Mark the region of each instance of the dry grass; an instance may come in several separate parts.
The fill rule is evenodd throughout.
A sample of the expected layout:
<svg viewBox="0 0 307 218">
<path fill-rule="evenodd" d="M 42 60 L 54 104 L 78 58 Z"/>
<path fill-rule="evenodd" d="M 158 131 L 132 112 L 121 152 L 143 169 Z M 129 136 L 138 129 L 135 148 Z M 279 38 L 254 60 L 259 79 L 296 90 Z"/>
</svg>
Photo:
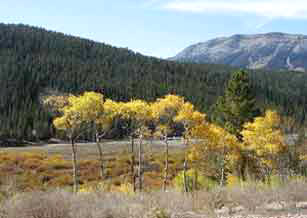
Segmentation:
<svg viewBox="0 0 307 218">
<path fill-rule="evenodd" d="M 142 194 L 131 196 L 115 193 L 98 193 L 74 195 L 69 192 L 59 191 L 54 191 L 52 192 L 35 192 L 18 195 L 4 203 L 2 207 L 2 214 L 1 218 L 83 218 L 164 218 L 173 217 L 177 214 L 181 214 L 187 211 L 200 211 L 204 214 L 207 214 L 207 208 L 201 207 L 196 208 L 193 202 L 192 196 L 174 192 L 170 192 L 166 193 L 158 192 L 147 194 Z M 207 195 L 199 196 L 200 202 L 203 202 L 207 201 Z M 201 201 L 200 197 L 206 197 Z"/>
<path fill-rule="evenodd" d="M 185 217 L 190 218 L 213 217 L 217 217 L 217 210 L 223 207 L 231 208 L 227 215 L 234 213 L 236 207 L 241 206 L 244 211 L 237 212 L 236 215 L 256 214 L 263 214 L 263 217 L 284 214 L 301 213 L 306 214 L 305 210 L 298 211 L 296 207 L 296 202 L 307 201 L 307 188 L 306 183 L 299 181 L 287 183 L 280 187 L 263 189 L 252 184 L 244 187 L 240 187 L 216 189 L 209 192 L 203 191 L 187 194 L 173 191 L 165 192 L 158 191 L 128 195 L 123 193 L 111 192 L 102 192 L 82 193 L 75 195 L 70 192 L 58 190 L 43 192 L 32 192 L 16 194 L 4 201 L 0 205 L 0 218 L 102 218 L 166 218 Z M 267 208 L 266 206 L 272 203 L 280 203 L 285 205 L 282 209 Z"/>
<path fill-rule="evenodd" d="M 290 213 L 307 213 L 303 208 L 300 212 L 295 203 L 307 201 L 307 188 L 306 183 L 299 181 L 294 181 L 275 188 L 262 188 L 253 184 L 240 187 L 216 189 L 209 192 L 203 191 L 187 194 L 173 191 L 165 192 L 147 192 L 131 195 L 115 192 L 102 192 L 82 193 L 75 195 L 70 192 L 59 190 L 40 192 L 16 193 L 0 204 L 0 218 L 102 218 L 161 218 L 184 217 L 196 218 L 205 217 L 216 217 L 217 209 L 223 208 L 229 208 L 227 215 L 234 214 L 235 209 L 240 205 L 243 211 L 237 212 L 236 215 L 259 214 L 263 214 L 263 216 Z M 284 205 L 282 209 L 270 208 L 266 207 L 272 203 Z"/>
</svg>

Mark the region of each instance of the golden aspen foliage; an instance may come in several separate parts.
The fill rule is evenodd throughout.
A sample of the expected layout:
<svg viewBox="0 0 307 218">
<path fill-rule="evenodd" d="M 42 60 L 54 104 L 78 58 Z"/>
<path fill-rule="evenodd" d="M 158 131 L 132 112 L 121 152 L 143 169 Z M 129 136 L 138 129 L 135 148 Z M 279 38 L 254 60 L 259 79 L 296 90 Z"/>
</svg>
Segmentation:
<svg viewBox="0 0 307 218">
<path fill-rule="evenodd" d="M 140 100 L 132 100 L 124 104 L 124 107 L 123 114 L 125 118 L 134 120 L 137 122 L 144 122 L 151 119 L 151 110 L 150 106 L 147 102 Z"/>
<path fill-rule="evenodd" d="M 75 137 L 75 136 L 77 133 L 82 127 L 83 122 L 82 121 L 80 112 L 75 110 L 72 103 L 74 98 L 77 98 L 74 96 L 70 96 L 68 99 L 69 104 L 65 106 L 62 110 L 63 112 L 62 116 L 55 118 L 53 122 L 54 125 L 57 129 L 62 130 L 66 132 L 69 138 Z"/>
<path fill-rule="evenodd" d="M 223 183 L 226 178 L 226 172 L 231 171 L 232 164 L 236 162 L 233 158 L 239 154 L 240 148 L 239 143 L 236 137 L 228 132 L 222 128 L 213 124 L 204 123 L 201 125 L 195 126 L 191 131 L 191 135 L 194 141 L 189 151 L 188 158 L 194 165 L 196 167 L 208 176 L 212 176 L 217 179 L 219 178 Z"/>
<path fill-rule="evenodd" d="M 190 151 L 189 158 L 189 159 L 194 160 L 200 159 L 202 155 L 200 154 L 211 151 L 216 151 L 224 149 L 224 148 L 228 151 L 235 151 L 239 149 L 240 145 L 238 141 L 235 136 L 227 132 L 227 131 L 220 127 L 213 124 L 202 124 L 204 125 L 199 125 L 194 127 L 191 132 L 192 136 L 196 141 L 193 145 Z M 232 153 L 228 153 L 229 156 Z"/>
<path fill-rule="evenodd" d="M 117 102 L 110 99 L 106 99 L 103 106 L 104 106 L 104 116 L 99 117 L 98 121 L 97 122 L 101 125 L 111 125 L 114 119 L 119 118 L 121 118 L 123 113 L 124 103 L 120 102 Z"/>
<path fill-rule="evenodd" d="M 96 122 L 102 115 L 104 111 L 104 97 L 102 94 L 94 92 L 85 92 L 84 94 L 78 97 L 74 98 L 73 98 L 71 103 L 73 106 L 75 111 L 79 111 L 81 115 L 81 119 L 85 121 L 91 121 Z"/>
<path fill-rule="evenodd" d="M 67 100 L 68 102 L 62 110 L 62 116 L 58 117 L 53 121 L 54 125 L 57 129 L 67 131 L 70 137 L 75 137 L 81 132 L 75 133 L 87 128 L 87 124 L 89 124 L 93 122 L 97 122 L 102 117 L 104 110 L 104 102 L 103 95 L 98 93 L 92 92 L 85 92 L 83 95 L 79 96 L 70 95 Z"/>
<path fill-rule="evenodd" d="M 174 119 L 184 104 L 184 98 L 179 96 L 173 95 L 166 95 L 165 97 L 157 99 L 158 100 L 151 105 L 152 113 L 153 118 L 157 121 L 162 125 L 167 125 L 174 121 Z"/>
<path fill-rule="evenodd" d="M 139 136 L 142 135 L 142 137 L 149 134 L 149 131 L 147 127 L 148 122 L 152 120 L 152 117 L 151 108 L 150 104 L 142 100 L 131 100 L 131 101 L 123 103 L 123 102 L 115 104 L 114 102 L 109 102 L 107 108 L 105 109 L 110 111 L 110 110 L 113 106 L 113 111 L 115 108 L 114 115 L 115 115 L 126 121 L 128 125 L 127 128 L 129 128 L 130 134 Z"/>
<path fill-rule="evenodd" d="M 278 128 L 280 123 L 280 119 L 279 115 L 275 112 L 268 110 L 263 117 L 258 117 L 254 119 L 254 122 L 249 122 L 244 125 L 244 129 L 241 133 L 243 137 L 243 150 L 244 150 L 250 153 L 251 158 L 254 154 L 254 158 L 258 163 L 260 168 L 263 172 L 261 176 L 263 178 L 267 178 L 271 176 L 274 170 L 278 165 L 281 152 L 285 151 L 286 147 L 284 141 L 281 131 Z"/>
<path fill-rule="evenodd" d="M 190 124 L 190 120 L 186 119 L 187 117 L 187 113 L 191 112 L 191 110 L 195 109 L 192 107 L 194 106 L 189 103 L 185 102 L 183 97 L 178 96 L 169 94 L 170 95 L 167 95 L 162 98 L 158 98 L 157 101 L 151 104 L 152 116 L 153 121 L 156 123 L 156 127 L 155 136 L 160 137 L 162 136 L 165 137 L 173 132 L 175 123 L 179 123 L 180 122 L 184 124 L 183 120 L 184 122 L 185 120 L 186 124 Z M 195 113 L 195 117 L 196 119 L 196 115 Z"/>
<path fill-rule="evenodd" d="M 183 124 L 185 128 L 185 131 L 189 131 L 191 128 L 199 125 L 204 124 L 206 115 L 195 110 L 194 105 L 189 102 L 185 102 L 174 118 L 175 123 L 176 122 L 178 122 Z"/>
<path fill-rule="evenodd" d="M 244 126 L 244 130 L 241 132 L 243 137 L 244 143 L 244 148 L 248 150 L 252 150 L 256 152 L 257 155 L 261 156 L 270 153 L 272 154 L 280 152 L 285 149 L 285 145 L 283 141 L 283 137 L 281 132 L 278 128 L 280 121 L 280 117 L 276 112 L 270 111 L 266 111 L 265 116 L 263 117 L 259 117 L 255 118 L 253 122 L 246 123 Z"/>
</svg>

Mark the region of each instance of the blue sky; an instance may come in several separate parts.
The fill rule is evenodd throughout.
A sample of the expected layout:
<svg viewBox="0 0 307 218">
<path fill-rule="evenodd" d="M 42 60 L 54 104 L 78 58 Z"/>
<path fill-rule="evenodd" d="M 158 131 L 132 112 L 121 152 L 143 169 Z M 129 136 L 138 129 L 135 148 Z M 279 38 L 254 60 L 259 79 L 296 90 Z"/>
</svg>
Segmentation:
<svg viewBox="0 0 307 218">
<path fill-rule="evenodd" d="M 120 47 L 127 47 L 142 54 L 165 58 L 172 56 L 191 44 L 222 36 L 228 36 L 234 34 L 249 34 L 269 32 L 281 32 L 307 34 L 307 0 L 188 0 L 73 0 L 54 0 L 50 1 L 38 0 L 3 0 L 0 5 L 0 22 L 7 23 L 22 23 L 40 27 L 86 38 Z"/>
</svg>

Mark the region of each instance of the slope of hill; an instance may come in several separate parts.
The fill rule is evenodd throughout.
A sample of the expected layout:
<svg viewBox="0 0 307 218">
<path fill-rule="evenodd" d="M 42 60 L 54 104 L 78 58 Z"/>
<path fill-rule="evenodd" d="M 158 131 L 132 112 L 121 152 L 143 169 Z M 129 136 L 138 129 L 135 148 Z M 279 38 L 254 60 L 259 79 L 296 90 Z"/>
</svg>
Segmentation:
<svg viewBox="0 0 307 218">
<path fill-rule="evenodd" d="M 51 116 L 43 110 L 40 104 L 40 97 L 51 91 L 68 92 L 77 94 L 87 90 L 93 90 L 103 92 L 106 97 L 116 100 L 127 100 L 131 98 L 141 98 L 147 100 L 151 100 L 168 93 L 174 93 L 184 96 L 198 106 L 201 110 L 208 112 L 210 107 L 215 101 L 217 97 L 223 93 L 225 81 L 229 79 L 229 73 L 235 69 L 220 65 L 198 64 L 181 64 L 141 55 L 126 49 L 113 47 L 105 44 L 83 39 L 24 25 L 10 25 L 0 24 L 0 136 L 31 139 L 51 137 L 54 133 L 51 123 Z M 260 105 L 264 106 L 275 105 L 284 113 L 294 115 L 298 121 L 304 121 L 306 102 L 306 96 L 302 94 L 307 92 L 307 76 L 302 73 L 278 73 L 254 72 L 250 74 Z M 36 130 L 37 134 L 33 136 L 33 130 Z"/>
<path fill-rule="evenodd" d="M 217 38 L 203 43 L 199 43 L 188 47 L 181 52 L 171 60 L 185 61 L 199 63 L 207 63 L 224 64 L 253 69 L 258 69 L 262 68 L 279 70 L 282 69 L 300 71 L 305 71 L 307 68 L 307 62 L 305 61 L 307 57 L 307 36 L 301 35 L 296 35 L 281 33 L 267 33 L 269 34 L 245 35 L 234 35 L 230 37 Z"/>
</svg>

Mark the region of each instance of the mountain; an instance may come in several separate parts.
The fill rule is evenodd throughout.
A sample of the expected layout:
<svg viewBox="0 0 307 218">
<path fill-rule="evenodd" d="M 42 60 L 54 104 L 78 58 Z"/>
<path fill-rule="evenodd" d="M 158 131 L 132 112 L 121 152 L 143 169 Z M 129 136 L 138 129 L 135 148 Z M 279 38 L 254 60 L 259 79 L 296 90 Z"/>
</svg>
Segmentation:
<svg viewBox="0 0 307 218">
<path fill-rule="evenodd" d="M 95 91 L 102 92 L 108 98 L 124 101 L 134 98 L 139 98 L 151 101 L 170 92 L 183 96 L 194 104 L 201 110 L 210 114 L 210 108 L 224 91 L 224 86 L 230 75 L 236 69 L 222 65 L 204 64 L 194 64 L 178 63 L 145 56 L 124 48 L 119 48 L 90 40 L 25 25 L 14 25 L 0 24 L 0 138 L 12 138 L 33 140 L 38 139 L 45 139 L 55 136 L 51 114 L 42 108 L 41 101 L 42 97 L 54 92 L 79 94 L 85 91 Z M 263 108 L 274 107 L 283 114 L 292 116 L 301 123 L 305 121 L 305 113 L 307 106 L 307 77 L 306 73 L 294 72 L 286 72 L 282 74 L 278 72 L 251 71 L 249 75 L 252 83 L 253 89 L 257 97 L 258 105 Z"/>
<path fill-rule="evenodd" d="M 245 35 L 235 35 L 228 37 L 217 38 L 203 43 L 200 43 L 190 46 L 171 59 L 172 60 L 199 63 L 210 63 L 231 65 L 232 66 L 253 69 L 263 69 L 305 71 L 307 68 L 307 36 L 281 33 L 266 33 L 268 34 Z"/>
</svg>

